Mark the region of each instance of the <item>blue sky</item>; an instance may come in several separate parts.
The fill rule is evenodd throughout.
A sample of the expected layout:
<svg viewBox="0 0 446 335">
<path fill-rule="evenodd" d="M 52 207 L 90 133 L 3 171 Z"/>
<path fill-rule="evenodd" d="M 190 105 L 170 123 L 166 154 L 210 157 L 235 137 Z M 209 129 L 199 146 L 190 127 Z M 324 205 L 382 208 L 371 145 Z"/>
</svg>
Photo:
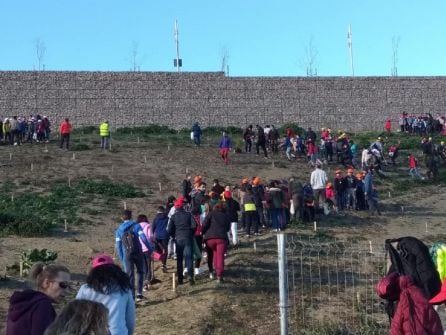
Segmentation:
<svg viewBox="0 0 446 335">
<path fill-rule="evenodd" d="M 400 76 L 429 76 L 446 75 L 446 19 L 446 1 L 392 0 L 227 0 L 223 1 L 201 0 L 164 0 L 160 1 L 140 0 L 0 0 L 0 70 L 32 70 L 38 67 L 35 43 L 38 38 L 46 46 L 43 61 L 46 70 L 95 71 L 129 71 L 132 67 L 132 52 L 137 43 L 136 62 L 141 71 L 174 71 L 175 44 L 173 34 L 174 21 L 178 18 L 180 38 L 180 55 L 183 60 L 183 71 L 220 71 L 223 53 L 228 54 L 229 76 L 306 76 L 306 52 L 312 39 L 313 50 L 317 53 L 314 63 L 319 76 L 347 76 L 351 74 L 347 44 L 347 27 L 352 25 L 355 76 L 389 76 L 392 68 L 392 38 L 399 38 L 397 69 Z"/>
</svg>

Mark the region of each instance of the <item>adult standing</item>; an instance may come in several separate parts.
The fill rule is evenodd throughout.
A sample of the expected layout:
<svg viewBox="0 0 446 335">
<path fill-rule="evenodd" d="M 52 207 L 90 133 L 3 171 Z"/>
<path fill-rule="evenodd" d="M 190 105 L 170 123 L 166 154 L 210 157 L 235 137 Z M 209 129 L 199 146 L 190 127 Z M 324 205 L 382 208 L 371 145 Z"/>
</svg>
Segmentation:
<svg viewBox="0 0 446 335">
<path fill-rule="evenodd" d="M 223 192 L 223 196 L 226 206 L 226 210 L 228 214 L 228 216 L 230 220 L 230 232 L 232 239 L 232 243 L 235 247 L 238 243 L 237 233 L 238 217 L 238 212 L 241 210 L 240 205 L 237 201 L 233 199 L 231 191 L 225 191 Z"/>
<path fill-rule="evenodd" d="M 132 212 L 129 210 L 124 210 L 122 216 L 123 222 L 115 232 L 116 240 L 116 250 L 124 270 L 129 276 L 133 296 L 135 296 L 135 266 L 137 271 L 138 277 L 136 299 L 136 301 L 140 301 L 144 298 L 142 293 L 144 280 L 144 258 L 140 240 L 144 243 L 148 250 L 152 251 L 153 249 L 150 243 L 146 237 L 141 226 L 132 220 Z"/>
<path fill-rule="evenodd" d="M 317 163 L 315 168 L 312 172 L 310 178 L 310 183 L 314 193 L 315 203 L 315 209 L 319 208 L 320 204 L 324 205 L 325 199 L 325 189 L 328 178 L 326 173 L 322 168 L 321 164 Z"/>
<path fill-rule="evenodd" d="M 373 169 L 368 169 L 366 175 L 364 179 L 364 195 L 368 204 L 370 213 L 372 214 L 376 211 L 379 215 L 381 214 L 378 205 L 378 200 L 376 190 L 374 190 L 373 179 Z"/>
<path fill-rule="evenodd" d="M 208 256 L 208 265 L 211 280 L 213 277 L 213 269 L 215 265 L 215 268 L 218 283 L 223 282 L 224 261 L 224 255 L 226 251 L 228 243 L 228 232 L 230 229 L 230 219 L 225 210 L 222 203 L 219 201 L 213 208 L 211 212 L 207 215 L 203 223 L 203 229 L 204 239 Z"/>
<path fill-rule="evenodd" d="M 99 132 L 101 139 L 101 149 L 105 150 L 110 147 L 109 146 L 110 133 L 109 128 L 109 123 L 108 121 L 104 121 L 104 122 L 100 124 L 99 131 Z"/>
<path fill-rule="evenodd" d="M 86 284 L 81 286 L 76 296 L 76 299 L 84 299 L 101 303 L 107 307 L 109 314 L 108 320 L 109 330 L 111 335 L 129 335 L 133 334 L 135 326 L 135 306 L 132 294 L 132 287 L 128 275 L 117 266 L 109 255 L 102 254 L 95 257 L 92 262 L 92 267 L 87 277 Z"/>
<path fill-rule="evenodd" d="M 257 176 L 253 179 L 252 184 L 252 191 L 258 216 L 258 223 L 263 227 L 261 228 L 266 228 L 264 210 L 263 202 L 265 201 L 265 192 L 264 187 L 262 183 L 261 178 Z"/>
<path fill-rule="evenodd" d="M 302 183 L 297 180 L 297 177 L 293 176 L 292 176 L 289 181 L 289 192 L 294 208 L 294 214 L 292 214 L 294 219 L 302 220 L 303 218 L 303 188 Z"/>
<path fill-rule="evenodd" d="M 191 176 L 190 174 L 186 174 L 185 178 L 182 182 L 181 187 L 181 191 L 182 195 L 186 200 L 189 204 L 191 202 L 191 198 L 190 194 L 192 190 Z"/>
<path fill-rule="evenodd" d="M 65 266 L 59 265 L 46 265 L 42 263 L 35 263 L 31 270 L 30 276 L 36 286 L 36 290 L 30 289 L 14 292 L 10 299 L 10 306 L 8 312 L 6 331 L 6 335 L 43 335 L 48 326 L 55 320 L 56 313 L 52 305 L 60 296 L 64 294 L 69 285 L 70 277 L 70 272 Z"/>
<path fill-rule="evenodd" d="M 193 124 L 192 131 L 192 135 L 194 143 L 197 147 L 199 147 L 201 143 L 201 139 L 202 133 L 201 127 L 200 127 L 198 122 L 196 122 Z"/>
<path fill-rule="evenodd" d="M 252 143 L 253 131 L 252 129 L 253 127 L 254 126 L 250 125 L 244 130 L 243 136 L 243 140 L 245 143 L 245 152 L 247 153 L 251 153 Z"/>
<path fill-rule="evenodd" d="M 264 157 L 267 158 L 268 156 L 266 148 L 266 138 L 264 130 L 260 125 L 256 125 L 257 132 L 256 151 L 256 152 L 258 156 L 260 152 L 259 149 L 261 147 L 264 153 Z"/>
<path fill-rule="evenodd" d="M 175 201 L 174 208 L 175 206 L 175 212 L 170 219 L 167 228 L 169 235 L 175 238 L 176 251 L 177 257 L 177 274 L 178 282 L 181 286 L 184 280 L 183 269 L 183 261 L 185 261 L 186 267 L 190 276 L 190 285 L 195 285 L 193 267 L 193 255 L 192 251 L 194 234 L 197 225 L 191 214 L 183 209 L 184 203 L 184 197 L 178 197 Z"/>
<path fill-rule="evenodd" d="M 66 119 L 60 124 L 59 131 L 60 136 L 61 140 L 60 144 L 60 148 L 63 148 L 63 145 L 66 140 L 66 147 L 68 150 L 69 146 L 69 142 L 71 130 L 72 127 L 70 123 L 68 118 L 64 118 Z"/>
</svg>

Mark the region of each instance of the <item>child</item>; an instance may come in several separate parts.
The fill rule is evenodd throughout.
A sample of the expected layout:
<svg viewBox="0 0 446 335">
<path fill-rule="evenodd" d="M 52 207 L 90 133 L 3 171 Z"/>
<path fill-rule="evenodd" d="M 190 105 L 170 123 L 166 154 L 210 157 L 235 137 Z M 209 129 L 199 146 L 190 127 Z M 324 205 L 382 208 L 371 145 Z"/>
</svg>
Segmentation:
<svg viewBox="0 0 446 335">
<path fill-rule="evenodd" d="M 303 188 L 304 201 L 304 208 L 303 221 L 309 220 L 306 222 L 309 222 L 314 221 L 315 215 L 315 203 L 314 194 L 310 184 L 306 183 Z"/>
<path fill-rule="evenodd" d="M 424 180 L 424 177 L 421 176 L 418 171 L 418 162 L 416 158 L 410 152 L 408 156 L 409 164 L 409 174 L 413 177 L 411 178 L 417 177 L 421 179 L 422 180 Z"/>
<path fill-rule="evenodd" d="M 144 260 L 144 283 L 143 290 L 145 291 L 149 290 L 150 284 L 151 279 L 152 281 L 152 275 L 151 260 L 153 248 L 149 249 L 140 237 L 140 243 L 142 248 Z M 137 218 L 137 222 L 141 227 L 144 234 L 149 242 L 151 242 L 150 224 L 146 215 L 140 214 Z"/>
<path fill-rule="evenodd" d="M 337 209 L 334 202 L 335 198 L 335 193 L 333 188 L 333 184 L 330 182 L 328 182 L 326 186 L 325 195 L 326 200 L 325 202 L 324 211 L 326 214 L 327 215 L 329 214 L 330 210 L 335 210 L 333 211 L 337 212 Z"/>
<path fill-rule="evenodd" d="M 161 260 L 162 264 L 162 271 L 167 273 L 167 268 L 166 264 L 168 252 L 169 236 L 167 231 L 168 217 L 165 208 L 162 206 L 158 206 L 157 213 L 151 225 L 150 224 L 151 237 L 155 244 L 155 252 L 160 255 L 159 259 Z"/>
</svg>

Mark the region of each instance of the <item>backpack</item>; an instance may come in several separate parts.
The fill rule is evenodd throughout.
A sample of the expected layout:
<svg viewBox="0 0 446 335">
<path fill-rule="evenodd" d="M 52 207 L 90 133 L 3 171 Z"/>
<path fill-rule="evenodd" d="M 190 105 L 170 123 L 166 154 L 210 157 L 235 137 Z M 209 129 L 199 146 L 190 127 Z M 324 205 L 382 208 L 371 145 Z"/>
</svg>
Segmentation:
<svg viewBox="0 0 446 335">
<path fill-rule="evenodd" d="M 141 249 L 139 246 L 140 245 L 139 240 L 139 239 L 134 232 L 134 225 L 136 224 L 133 224 L 123 232 L 122 239 L 122 243 L 124 247 L 126 256 L 134 255 L 140 253 Z"/>
<path fill-rule="evenodd" d="M 303 196 L 306 197 L 312 197 L 313 195 L 313 190 L 310 184 L 308 183 L 306 183 L 303 187 Z"/>
</svg>

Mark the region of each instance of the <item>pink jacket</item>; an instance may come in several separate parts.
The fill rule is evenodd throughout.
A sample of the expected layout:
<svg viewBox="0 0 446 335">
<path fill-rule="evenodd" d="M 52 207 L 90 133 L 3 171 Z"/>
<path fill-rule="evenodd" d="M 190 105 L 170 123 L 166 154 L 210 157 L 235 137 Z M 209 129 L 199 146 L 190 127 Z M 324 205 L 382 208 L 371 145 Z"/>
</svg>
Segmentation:
<svg viewBox="0 0 446 335">
<path fill-rule="evenodd" d="M 140 222 L 139 224 L 141 227 L 143 231 L 143 232 L 150 243 L 152 241 L 151 237 L 150 228 L 150 224 L 147 222 Z M 144 244 L 141 238 L 139 238 L 142 249 L 143 252 L 147 252 L 148 250 L 147 246 Z"/>
</svg>

